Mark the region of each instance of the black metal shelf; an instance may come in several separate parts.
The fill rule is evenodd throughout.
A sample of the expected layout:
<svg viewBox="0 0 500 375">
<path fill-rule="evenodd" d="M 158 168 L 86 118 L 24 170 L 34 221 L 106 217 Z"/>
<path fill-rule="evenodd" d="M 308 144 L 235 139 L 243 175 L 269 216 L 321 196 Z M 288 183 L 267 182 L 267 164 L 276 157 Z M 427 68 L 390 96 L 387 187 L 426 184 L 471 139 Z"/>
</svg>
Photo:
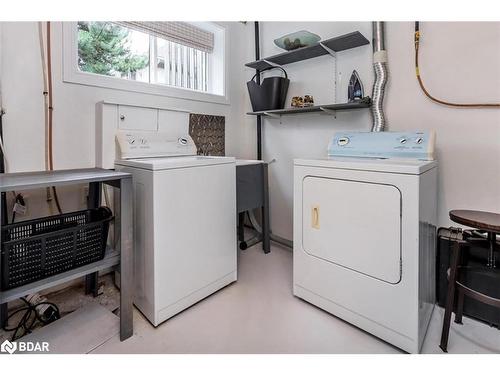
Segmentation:
<svg viewBox="0 0 500 375">
<path fill-rule="evenodd" d="M 269 57 L 245 64 L 247 66 L 259 70 L 276 65 L 284 65 L 317 57 L 324 55 L 329 54 L 329 50 L 337 52 L 369 44 L 369 41 L 358 31 L 346 34 L 319 42 L 309 46 L 293 50 Z"/>
<path fill-rule="evenodd" d="M 371 100 L 368 96 L 362 100 L 354 102 L 312 106 L 310 107 L 293 108 L 289 108 L 274 110 L 251 112 L 247 112 L 248 115 L 266 116 L 273 117 L 278 117 L 282 115 L 297 114 L 316 112 L 324 112 L 329 113 L 338 111 L 353 110 L 367 108 L 371 107 Z"/>
</svg>

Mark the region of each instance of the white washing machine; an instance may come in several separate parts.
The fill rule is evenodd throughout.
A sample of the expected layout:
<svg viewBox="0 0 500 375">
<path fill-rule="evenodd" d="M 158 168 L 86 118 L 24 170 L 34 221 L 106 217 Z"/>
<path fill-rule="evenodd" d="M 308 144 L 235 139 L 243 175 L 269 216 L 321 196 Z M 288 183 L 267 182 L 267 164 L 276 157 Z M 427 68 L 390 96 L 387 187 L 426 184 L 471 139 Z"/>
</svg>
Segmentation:
<svg viewBox="0 0 500 375">
<path fill-rule="evenodd" d="M 135 280 L 135 304 L 155 326 L 236 280 L 237 268 L 235 159 L 230 157 L 218 157 L 196 156 L 196 150 L 191 139 L 186 133 L 177 138 L 166 137 L 160 133 L 124 132 L 117 137 L 123 153 L 128 158 L 115 161 L 116 169 L 133 174 L 134 198 L 135 256 L 134 260 Z M 151 145 L 151 149 L 145 149 L 145 145 Z M 150 157 L 153 152 L 157 157 Z"/>
<path fill-rule="evenodd" d="M 420 351 L 434 306 L 435 296 L 435 263 L 437 184 L 437 163 L 432 161 L 334 157 L 321 160 L 308 160 L 300 159 L 294 161 L 294 257 L 293 290 L 295 295 L 372 334 L 410 353 L 416 353 Z"/>
<path fill-rule="evenodd" d="M 134 266 L 135 288 L 134 303 L 149 320 L 155 326 L 236 280 L 237 276 L 236 197 L 235 158 L 197 156 L 196 148 L 189 134 L 189 112 L 178 109 L 143 107 L 133 104 L 125 104 L 110 102 L 99 102 L 96 107 L 96 166 L 126 171 L 133 175 L 134 195 Z"/>
</svg>

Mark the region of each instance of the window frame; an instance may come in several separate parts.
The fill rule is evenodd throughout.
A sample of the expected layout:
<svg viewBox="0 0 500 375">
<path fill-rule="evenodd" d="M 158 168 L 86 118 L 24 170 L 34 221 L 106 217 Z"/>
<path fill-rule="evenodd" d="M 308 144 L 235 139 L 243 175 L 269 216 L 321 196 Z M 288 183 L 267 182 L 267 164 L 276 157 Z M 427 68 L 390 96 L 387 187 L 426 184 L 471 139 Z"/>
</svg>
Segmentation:
<svg viewBox="0 0 500 375">
<path fill-rule="evenodd" d="M 212 23 L 217 27 L 222 29 L 222 51 L 218 52 L 223 55 L 222 80 L 223 94 L 219 95 L 207 92 L 196 91 L 191 89 L 160 84 L 129 80 L 118 77 L 108 76 L 82 71 L 78 69 L 78 39 L 77 22 L 63 22 L 63 81 L 69 83 L 85 85 L 125 91 L 130 91 L 190 100 L 229 105 L 228 89 L 229 47 L 229 37 L 226 26 L 219 23 Z"/>
</svg>

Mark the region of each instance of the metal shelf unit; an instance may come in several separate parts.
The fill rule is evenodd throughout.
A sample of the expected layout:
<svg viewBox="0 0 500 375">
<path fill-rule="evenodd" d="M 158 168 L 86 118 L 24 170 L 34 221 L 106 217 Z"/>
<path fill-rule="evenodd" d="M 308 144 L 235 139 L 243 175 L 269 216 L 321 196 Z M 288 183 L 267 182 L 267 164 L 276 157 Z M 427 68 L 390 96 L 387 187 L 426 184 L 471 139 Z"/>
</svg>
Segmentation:
<svg viewBox="0 0 500 375">
<path fill-rule="evenodd" d="M 6 319 L 7 303 L 18 298 L 81 277 L 85 275 L 88 287 L 92 280 L 97 281 L 96 273 L 101 270 L 116 267 L 120 272 L 120 337 L 122 341 L 133 335 L 133 290 L 133 237 L 132 176 L 127 173 L 95 168 L 81 169 L 37 172 L 0 174 L 0 192 L 19 191 L 31 189 L 41 189 L 53 186 L 57 187 L 78 184 L 89 184 L 89 208 L 96 207 L 100 202 L 101 183 L 115 188 L 114 197 L 115 218 L 114 233 L 116 248 L 107 248 L 105 256 L 102 260 L 56 275 L 18 287 L 0 292 L 0 324 Z M 0 212 L 2 212 L 2 204 L 0 200 Z M 0 272 L 2 272 L 1 260 L 0 256 Z M 0 230 L 0 244 L 2 239 Z"/>
</svg>

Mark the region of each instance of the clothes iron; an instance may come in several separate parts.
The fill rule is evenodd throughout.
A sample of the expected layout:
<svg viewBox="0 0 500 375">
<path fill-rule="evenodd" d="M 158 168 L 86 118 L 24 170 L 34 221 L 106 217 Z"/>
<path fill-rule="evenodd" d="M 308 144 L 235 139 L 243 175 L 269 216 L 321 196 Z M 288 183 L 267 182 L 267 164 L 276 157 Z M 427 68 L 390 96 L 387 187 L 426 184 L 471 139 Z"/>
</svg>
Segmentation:
<svg viewBox="0 0 500 375">
<path fill-rule="evenodd" d="M 360 78 L 356 70 L 353 70 L 352 74 L 349 81 L 348 90 L 348 102 L 352 102 L 360 100 L 364 97 L 364 92 L 362 83 Z"/>
</svg>

